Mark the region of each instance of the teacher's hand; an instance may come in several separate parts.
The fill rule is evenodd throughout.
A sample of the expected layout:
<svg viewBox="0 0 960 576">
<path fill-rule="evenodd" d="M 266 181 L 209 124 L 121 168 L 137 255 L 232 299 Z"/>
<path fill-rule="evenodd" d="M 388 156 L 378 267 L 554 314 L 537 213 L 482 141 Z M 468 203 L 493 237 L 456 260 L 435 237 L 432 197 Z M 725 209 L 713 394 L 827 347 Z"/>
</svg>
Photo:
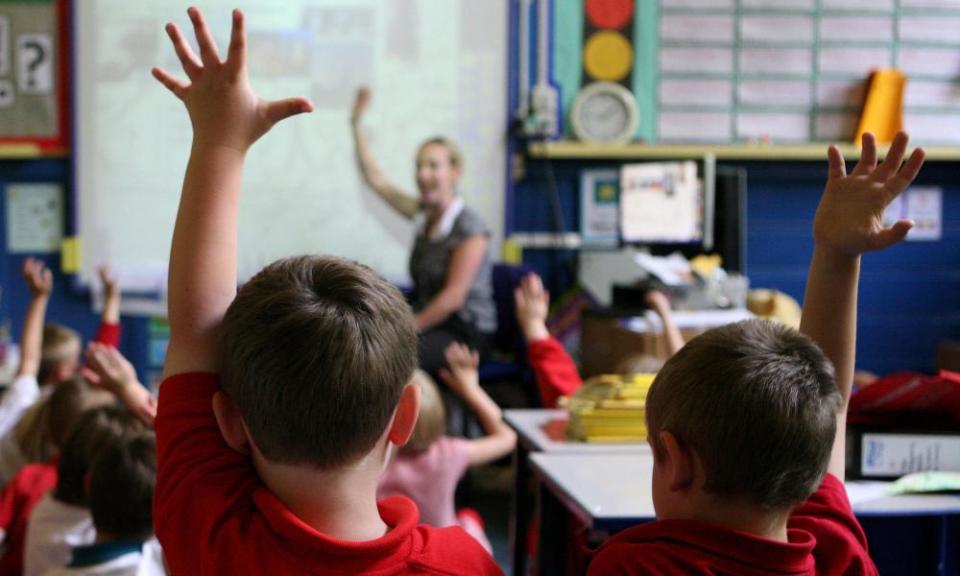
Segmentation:
<svg viewBox="0 0 960 576">
<path fill-rule="evenodd" d="M 367 87 L 362 86 L 357 89 L 354 103 L 351 114 L 351 123 L 355 125 L 357 124 L 368 106 L 371 98 L 371 92 Z"/>
</svg>

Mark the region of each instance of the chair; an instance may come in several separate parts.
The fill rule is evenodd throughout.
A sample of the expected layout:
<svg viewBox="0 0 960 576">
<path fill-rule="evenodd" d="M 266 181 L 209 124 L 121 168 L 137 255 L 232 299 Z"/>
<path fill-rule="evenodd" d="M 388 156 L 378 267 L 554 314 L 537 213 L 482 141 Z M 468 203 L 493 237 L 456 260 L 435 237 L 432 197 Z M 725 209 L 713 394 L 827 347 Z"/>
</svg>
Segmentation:
<svg viewBox="0 0 960 576">
<path fill-rule="evenodd" d="M 502 380 L 511 380 L 524 382 L 528 380 L 525 343 L 517 321 L 514 299 L 514 291 L 524 277 L 534 271 L 527 266 L 495 263 L 492 271 L 493 297 L 496 308 L 498 325 L 494 338 L 494 358 L 482 364 L 479 368 L 480 382 L 485 383 Z"/>
</svg>

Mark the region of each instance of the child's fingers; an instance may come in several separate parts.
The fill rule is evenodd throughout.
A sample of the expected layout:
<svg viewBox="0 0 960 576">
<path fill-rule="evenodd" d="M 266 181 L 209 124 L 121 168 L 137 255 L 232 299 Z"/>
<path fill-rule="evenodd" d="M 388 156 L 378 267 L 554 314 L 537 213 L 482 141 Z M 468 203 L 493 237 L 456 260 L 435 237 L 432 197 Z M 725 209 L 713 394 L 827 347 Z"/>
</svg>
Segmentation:
<svg viewBox="0 0 960 576">
<path fill-rule="evenodd" d="M 458 381 L 451 371 L 447 368 L 443 367 L 438 370 L 438 374 L 442 380 L 450 387 L 455 388 L 458 383 Z"/>
<path fill-rule="evenodd" d="M 885 181 L 898 172 L 900 168 L 908 141 L 908 137 L 903 131 L 896 135 L 884 160 L 874 172 L 874 178 L 879 181 Z"/>
<path fill-rule="evenodd" d="M 844 160 L 842 155 L 837 147 L 832 144 L 828 149 L 828 179 L 842 178 L 846 176 L 846 169 Z"/>
<path fill-rule="evenodd" d="M 925 151 L 921 148 L 917 148 L 912 153 L 908 160 L 901 168 L 893 180 L 893 187 L 894 194 L 898 194 L 905 190 L 911 184 L 918 174 L 925 160 Z"/>
<path fill-rule="evenodd" d="M 178 57 L 187 76 L 192 79 L 199 73 L 202 68 L 201 64 L 176 24 L 170 23 L 166 27 L 166 31 L 172 42 L 175 52 Z"/>
<path fill-rule="evenodd" d="M 187 85 L 177 80 L 163 69 L 155 68 L 152 71 L 152 75 L 171 92 L 178 98 L 182 100 L 184 94 L 188 87 Z"/>
<path fill-rule="evenodd" d="M 203 15 L 195 6 L 188 9 L 188 14 L 194 27 L 196 37 L 200 51 L 200 58 L 205 66 L 220 64 L 218 49 Z"/>
<path fill-rule="evenodd" d="M 869 132 L 865 132 L 862 137 L 861 157 L 851 174 L 857 176 L 861 176 L 868 175 L 873 172 L 877 165 L 877 158 L 876 141 L 874 135 Z"/>
<path fill-rule="evenodd" d="M 230 43 L 228 51 L 228 58 L 227 62 L 236 70 L 241 70 L 245 68 L 246 64 L 246 42 L 243 13 L 238 9 L 233 10 L 233 20 Z"/>
<path fill-rule="evenodd" d="M 904 239 L 914 224 L 912 220 L 900 220 L 892 226 L 881 231 L 875 235 L 871 244 L 871 249 L 876 250 L 881 250 L 900 242 Z"/>
<path fill-rule="evenodd" d="M 311 102 L 303 98 L 290 98 L 288 99 L 272 101 L 266 103 L 266 107 L 264 112 L 264 116 L 271 125 L 290 117 L 298 114 L 312 112 L 314 107 Z"/>
</svg>

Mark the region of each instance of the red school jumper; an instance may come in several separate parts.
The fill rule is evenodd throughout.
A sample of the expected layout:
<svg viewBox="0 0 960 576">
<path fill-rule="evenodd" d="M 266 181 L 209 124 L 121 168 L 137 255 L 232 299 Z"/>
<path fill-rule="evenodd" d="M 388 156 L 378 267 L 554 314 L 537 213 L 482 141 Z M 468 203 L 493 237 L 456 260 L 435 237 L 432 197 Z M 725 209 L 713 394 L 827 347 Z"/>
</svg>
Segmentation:
<svg viewBox="0 0 960 576">
<path fill-rule="evenodd" d="M 321 534 L 295 516 L 262 483 L 248 457 L 229 448 L 223 440 L 212 410 L 212 397 L 219 388 L 218 375 L 209 373 L 189 373 L 172 376 L 161 385 L 156 430 L 158 449 L 158 469 L 154 505 L 154 525 L 172 575 L 235 574 L 377 574 L 499 575 L 503 573 L 487 552 L 460 528 L 433 528 L 417 524 L 418 514 L 415 504 L 402 496 L 378 501 L 380 515 L 390 530 L 381 538 L 363 542 L 344 541 Z"/>
</svg>

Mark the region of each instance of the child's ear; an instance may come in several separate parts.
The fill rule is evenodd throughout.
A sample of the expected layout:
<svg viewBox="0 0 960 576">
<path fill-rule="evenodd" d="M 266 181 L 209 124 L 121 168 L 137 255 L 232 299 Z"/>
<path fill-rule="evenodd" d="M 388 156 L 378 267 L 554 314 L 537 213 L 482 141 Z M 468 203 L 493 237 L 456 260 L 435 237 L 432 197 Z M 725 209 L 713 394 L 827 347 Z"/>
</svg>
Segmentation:
<svg viewBox="0 0 960 576">
<path fill-rule="evenodd" d="M 694 456 L 687 446 L 669 431 L 662 431 L 658 435 L 660 448 L 658 455 L 661 461 L 662 468 L 665 473 L 666 485 L 670 491 L 676 492 L 689 490 L 694 485 L 695 467 Z"/>
<path fill-rule="evenodd" d="M 397 446 L 403 446 L 409 439 L 413 432 L 419 412 L 421 392 L 419 386 L 409 382 L 402 391 L 387 437 L 390 442 Z"/>
<path fill-rule="evenodd" d="M 222 391 L 217 391 L 212 400 L 213 410 L 221 433 L 227 445 L 235 451 L 245 454 L 250 454 L 250 441 L 239 410 L 234 402 Z"/>
</svg>

